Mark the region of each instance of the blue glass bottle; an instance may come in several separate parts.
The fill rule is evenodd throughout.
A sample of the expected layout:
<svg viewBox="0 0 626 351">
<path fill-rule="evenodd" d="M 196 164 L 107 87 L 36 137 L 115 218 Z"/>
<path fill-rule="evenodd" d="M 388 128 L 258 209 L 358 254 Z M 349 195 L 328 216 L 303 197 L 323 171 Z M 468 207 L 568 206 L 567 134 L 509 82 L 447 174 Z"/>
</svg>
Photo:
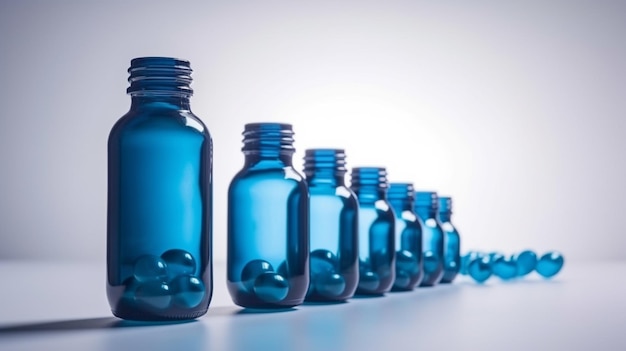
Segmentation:
<svg viewBox="0 0 626 351">
<path fill-rule="evenodd" d="M 458 274 L 461 267 L 460 244 L 460 237 L 457 230 L 451 221 L 452 211 L 452 199 L 449 197 L 439 197 L 439 219 L 445 236 L 444 261 L 444 273 L 440 283 L 451 283 Z"/>
<path fill-rule="evenodd" d="M 309 194 L 305 180 L 292 166 L 294 134 L 291 125 L 278 123 L 254 123 L 245 125 L 243 136 L 243 151 L 245 158 L 244 168 L 235 175 L 228 190 L 228 229 L 227 286 L 234 303 L 246 308 L 289 308 L 303 303 L 309 284 Z"/>
<path fill-rule="evenodd" d="M 390 204 L 387 200 L 387 191 L 388 185 L 386 168 L 374 167 L 358 167 L 352 169 L 351 178 L 351 188 L 357 195 L 359 202 L 359 282 L 356 293 L 367 295 L 381 295 L 390 290 L 395 280 L 395 215 Z"/>
<path fill-rule="evenodd" d="M 417 216 L 413 210 L 414 202 L 414 191 L 412 183 L 390 183 L 388 194 L 388 200 L 392 206 L 395 217 L 396 270 L 396 276 L 392 290 L 397 291 L 404 291 L 413 290 L 416 286 L 420 284 L 423 277 L 422 256 L 422 232 L 421 225 Z"/>
<path fill-rule="evenodd" d="M 130 110 L 112 128 L 108 141 L 107 283 L 107 295 L 113 314 L 120 318 L 134 320 L 179 320 L 196 318 L 206 313 L 212 296 L 211 234 L 212 216 L 212 141 L 207 127 L 190 111 L 191 81 L 189 61 L 163 57 L 144 57 L 131 60 L 128 94 L 132 95 Z"/>
<path fill-rule="evenodd" d="M 428 191 L 419 191 L 415 193 L 415 211 L 422 223 L 423 251 L 423 260 L 424 278 L 419 286 L 433 286 L 439 283 L 443 277 L 444 267 L 444 259 L 445 237 L 442 228 L 438 219 L 438 198 L 436 192 Z"/>
<path fill-rule="evenodd" d="M 305 151 L 304 164 L 304 171 L 310 194 L 310 284 L 306 300 L 311 301 L 342 301 L 350 298 L 354 295 L 358 282 L 358 201 L 355 194 L 345 185 L 344 177 L 346 172 L 345 163 L 345 152 L 341 149 L 310 149 Z"/>
</svg>

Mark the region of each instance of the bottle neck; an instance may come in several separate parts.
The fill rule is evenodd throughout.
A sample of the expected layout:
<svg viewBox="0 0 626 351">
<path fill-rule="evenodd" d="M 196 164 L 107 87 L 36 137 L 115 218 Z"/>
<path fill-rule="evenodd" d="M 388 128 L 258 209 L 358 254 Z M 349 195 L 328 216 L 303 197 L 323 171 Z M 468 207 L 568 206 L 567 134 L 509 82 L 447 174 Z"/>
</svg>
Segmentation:
<svg viewBox="0 0 626 351">
<path fill-rule="evenodd" d="M 178 94 L 162 94 L 164 93 L 154 94 L 145 92 L 141 94 L 131 94 L 131 110 L 150 108 L 168 109 L 190 111 L 190 96 Z"/>
<path fill-rule="evenodd" d="M 266 150 L 265 152 L 253 152 L 245 154 L 245 167 L 250 167 L 261 164 L 266 165 L 269 167 L 293 167 L 292 160 L 292 154 L 283 153 L 277 152 L 270 152 Z"/>
<path fill-rule="evenodd" d="M 293 134 L 292 126 L 288 124 L 276 123 L 252 123 L 245 125 L 243 135 L 243 144 L 242 151 L 245 156 L 245 165 L 248 167 L 261 163 L 270 167 L 292 167 L 292 157 L 295 150 L 293 146 Z"/>
<path fill-rule="evenodd" d="M 304 166 L 304 172 L 308 185 L 319 186 L 327 186 L 332 187 L 345 186 L 345 178 L 346 168 L 345 153 L 343 149 L 305 149 Z"/>
<path fill-rule="evenodd" d="M 357 167 L 352 169 L 351 178 L 351 189 L 354 191 L 358 198 L 360 203 L 372 203 L 379 200 L 386 200 L 388 185 L 386 168 L 381 167 Z"/>
<path fill-rule="evenodd" d="M 439 212 L 439 217 L 441 222 L 449 222 L 451 221 L 451 217 L 452 213 L 451 211 L 442 211 L 444 212 Z"/>
<path fill-rule="evenodd" d="M 388 197 L 388 200 L 392 206 L 395 211 L 399 212 L 408 211 L 412 211 L 413 209 L 413 202 L 408 199 L 395 199 L 391 197 Z"/>
<path fill-rule="evenodd" d="M 437 209 L 429 206 L 416 206 L 414 209 L 415 213 L 419 216 L 422 221 L 424 221 L 430 218 L 436 218 Z"/>
</svg>

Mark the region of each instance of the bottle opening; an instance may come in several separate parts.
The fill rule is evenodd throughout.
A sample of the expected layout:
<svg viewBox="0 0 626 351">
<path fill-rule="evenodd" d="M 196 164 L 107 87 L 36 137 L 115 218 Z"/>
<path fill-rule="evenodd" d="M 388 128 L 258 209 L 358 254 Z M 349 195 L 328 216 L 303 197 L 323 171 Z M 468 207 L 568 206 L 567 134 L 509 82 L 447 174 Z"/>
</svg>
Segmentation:
<svg viewBox="0 0 626 351">
<path fill-rule="evenodd" d="M 359 189 L 365 187 L 374 187 L 384 189 L 388 188 L 387 175 L 386 169 L 383 167 L 356 167 L 352 169 L 351 176 L 351 187 L 354 189 Z"/>
<path fill-rule="evenodd" d="M 390 183 L 389 188 L 387 194 L 389 200 L 403 200 L 414 201 L 414 188 L 412 183 Z"/>
<path fill-rule="evenodd" d="M 345 151 L 342 149 L 305 149 L 304 164 L 304 172 L 307 178 L 315 176 L 326 176 L 330 177 L 335 176 L 344 176 L 347 170 L 346 171 Z"/>
<path fill-rule="evenodd" d="M 451 197 L 445 196 L 441 197 L 439 197 L 439 201 L 438 204 L 439 208 L 439 212 L 452 212 L 452 201 Z"/>
<path fill-rule="evenodd" d="M 415 207 L 429 207 L 433 209 L 437 209 L 438 205 L 438 197 L 436 192 L 432 191 L 415 191 Z"/>
<path fill-rule="evenodd" d="M 190 61 L 167 57 L 139 57 L 131 60 L 131 64 L 128 70 L 129 76 L 128 81 L 130 85 L 127 89 L 127 93 L 132 95 L 153 94 L 178 94 L 188 96 L 192 96 L 193 90 L 189 87 L 192 81 L 191 74 Z"/>
<path fill-rule="evenodd" d="M 245 125 L 243 134 L 243 145 L 242 150 L 244 154 L 253 153 L 262 153 L 267 152 L 274 153 L 278 152 L 291 154 L 296 151 L 293 146 L 294 140 L 294 133 L 291 124 L 279 123 L 251 123 Z"/>
</svg>

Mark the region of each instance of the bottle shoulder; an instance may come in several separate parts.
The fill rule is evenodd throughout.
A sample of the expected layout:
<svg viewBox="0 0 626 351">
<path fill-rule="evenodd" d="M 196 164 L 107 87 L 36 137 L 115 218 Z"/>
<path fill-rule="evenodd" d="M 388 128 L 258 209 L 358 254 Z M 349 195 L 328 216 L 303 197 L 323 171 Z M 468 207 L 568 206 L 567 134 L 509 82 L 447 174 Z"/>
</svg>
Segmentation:
<svg viewBox="0 0 626 351">
<path fill-rule="evenodd" d="M 306 183 L 304 179 L 296 170 L 291 167 L 270 167 L 266 164 L 265 166 L 245 167 L 238 172 L 233 178 L 230 184 L 230 187 L 251 186 L 251 184 L 255 184 L 258 186 L 277 184 L 290 184 L 294 187 L 297 187 L 307 189 Z"/>
<path fill-rule="evenodd" d="M 185 110 L 167 109 L 154 109 L 134 110 L 132 109 L 125 114 L 114 124 L 109 135 L 109 139 L 117 137 L 122 137 L 127 134 L 144 133 L 164 133 L 168 132 L 177 133 L 181 133 L 200 134 L 206 139 L 212 140 L 208 129 L 201 119 L 190 111 Z"/>
</svg>

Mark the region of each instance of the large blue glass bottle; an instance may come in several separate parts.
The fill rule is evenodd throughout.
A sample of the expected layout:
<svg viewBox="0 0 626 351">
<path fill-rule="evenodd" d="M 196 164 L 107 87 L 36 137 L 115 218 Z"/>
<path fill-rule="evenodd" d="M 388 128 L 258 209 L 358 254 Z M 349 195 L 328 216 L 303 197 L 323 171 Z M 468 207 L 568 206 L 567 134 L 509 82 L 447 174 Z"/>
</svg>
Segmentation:
<svg viewBox="0 0 626 351">
<path fill-rule="evenodd" d="M 112 128 L 108 141 L 107 295 L 113 314 L 118 317 L 133 320 L 170 320 L 193 319 L 206 313 L 212 293 L 211 239 L 212 212 L 212 142 L 207 127 L 190 111 L 191 81 L 189 61 L 162 57 L 134 58 L 128 71 L 130 86 L 127 91 L 131 96 L 131 109 Z"/>
<path fill-rule="evenodd" d="M 439 283 L 443 277 L 445 238 L 443 231 L 438 219 L 438 198 L 436 192 L 426 191 L 419 191 L 415 193 L 415 211 L 422 223 L 423 249 L 423 260 L 424 278 L 419 286 L 433 286 Z"/>
<path fill-rule="evenodd" d="M 459 272 L 461 266 L 460 247 L 460 237 L 457 230 L 451 221 L 452 211 L 452 199 L 449 197 L 439 197 L 439 219 L 445 236 L 444 261 L 444 273 L 440 283 L 451 283 L 455 278 Z"/>
<path fill-rule="evenodd" d="M 245 156 L 244 168 L 235 175 L 228 190 L 228 231 L 227 284 L 229 292 L 235 304 L 249 308 L 287 308 L 302 304 L 309 286 L 309 194 L 305 180 L 292 166 L 294 134 L 291 125 L 276 123 L 253 123 L 245 125 L 242 151 Z"/>
<path fill-rule="evenodd" d="M 413 290 L 421 281 L 423 277 L 422 264 L 422 232 L 421 225 L 417 216 L 413 210 L 414 198 L 414 191 L 412 183 L 390 183 L 388 194 L 388 200 L 392 206 L 395 217 L 396 270 L 396 276 L 392 290 L 403 291 Z"/>
<path fill-rule="evenodd" d="M 344 177 L 346 172 L 345 152 L 341 149 L 310 149 L 305 151 L 304 164 L 304 170 L 310 194 L 310 284 L 306 300 L 311 301 L 342 301 L 350 298 L 354 295 L 358 282 L 358 201 L 355 194 L 345 184 Z"/>
<path fill-rule="evenodd" d="M 352 169 L 351 178 L 351 188 L 357 195 L 359 202 L 359 282 L 356 294 L 373 295 L 381 295 L 390 290 L 394 282 L 395 276 L 395 215 L 390 204 L 387 200 L 387 191 L 388 185 L 386 168 L 378 167 L 358 167 Z"/>
</svg>

